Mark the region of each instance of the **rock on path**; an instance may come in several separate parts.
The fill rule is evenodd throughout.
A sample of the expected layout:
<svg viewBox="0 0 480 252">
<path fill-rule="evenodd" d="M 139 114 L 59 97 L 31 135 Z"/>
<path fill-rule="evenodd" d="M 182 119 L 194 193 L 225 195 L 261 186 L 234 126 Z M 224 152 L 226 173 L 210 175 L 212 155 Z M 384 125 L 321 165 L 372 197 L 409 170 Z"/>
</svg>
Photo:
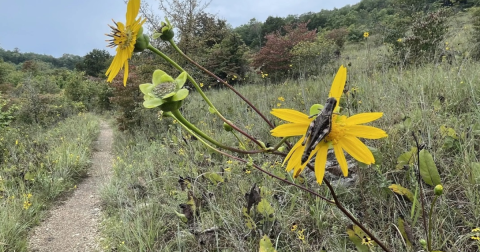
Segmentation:
<svg viewBox="0 0 480 252">
<path fill-rule="evenodd" d="M 100 208 L 100 189 L 110 177 L 113 158 L 111 153 L 113 137 L 111 129 L 106 122 L 102 121 L 100 125 L 101 129 L 100 133 L 93 156 L 92 165 L 87 177 L 78 185 L 71 197 L 60 205 L 55 207 L 51 210 L 48 218 L 39 226 L 34 229 L 29 240 L 29 247 L 31 251 L 38 252 L 93 251 L 100 251 L 98 243 L 98 229 L 101 215 Z"/>
</svg>

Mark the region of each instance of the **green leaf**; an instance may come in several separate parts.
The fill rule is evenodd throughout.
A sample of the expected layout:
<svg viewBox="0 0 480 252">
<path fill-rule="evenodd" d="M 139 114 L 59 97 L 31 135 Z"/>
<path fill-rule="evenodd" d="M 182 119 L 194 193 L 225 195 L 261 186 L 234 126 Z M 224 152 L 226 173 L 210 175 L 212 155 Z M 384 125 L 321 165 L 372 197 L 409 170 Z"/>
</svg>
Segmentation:
<svg viewBox="0 0 480 252">
<path fill-rule="evenodd" d="M 437 169 L 432 156 L 427 150 L 423 149 L 424 150 L 421 150 L 419 155 L 420 165 L 419 163 L 420 169 L 420 174 L 425 183 L 431 186 L 435 186 L 441 183 L 440 176 Z"/>
<path fill-rule="evenodd" d="M 258 213 L 262 214 L 266 220 L 267 219 L 269 221 L 274 221 L 275 217 L 274 216 L 274 210 L 273 208 L 268 201 L 265 198 L 260 201 L 261 202 L 257 205 L 257 209 Z"/>
<path fill-rule="evenodd" d="M 256 225 L 254 221 L 248 213 L 247 207 L 243 207 L 242 210 L 245 222 L 246 227 L 252 230 L 256 229 Z"/>
<path fill-rule="evenodd" d="M 319 114 L 323 108 L 324 106 L 325 105 L 318 104 L 314 104 L 310 107 L 309 112 L 309 116 L 313 116 Z"/>
<path fill-rule="evenodd" d="M 185 72 L 182 72 L 176 79 L 175 78 L 176 86 L 177 89 L 181 89 L 184 85 L 186 83 L 187 77 L 188 76 L 187 72 L 183 71 Z"/>
<path fill-rule="evenodd" d="M 182 89 L 178 90 L 175 94 L 172 99 L 172 101 L 179 101 L 184 99 L 188 96 L 189 92 L 187 89 Z"/>
<path fill-rule="evenodd" d="M 24 176 L 24 180 L 34 180 L 35 178 L 35 174 L 30 172 L 26 172 Z"/>
<path fill-rule="evenodd" d="M 349 237 L 349 238 L 355 245 L 357 249 L 357 251 L 362 252 L 368 252 L 370 251 L 368 246 L 363 244 L 362 243 L 362 239 L 357 235 L 353 229 L 349 228 L 347 228 L 347 233 Z"/>
<path fill-rule="evenodd" d="M 151 92 L 151 88 L 149 87 L 153 86 L 153 85 L 149 83 L 144 83 L 146 84 L 140 84 L 139 87 L 140 91 L 145 95 L 147 95 Z"/>
<path fill-rule="evenodd" d="M 410 202 L 413 202 L 414 200 L 414 196 L 412 192 L 408 189 L 401 186 L 402 185 L 395 184 L 393 184 L 388 187 L 389 188 L 395 193 L 399 195 L 407 197 Z"/>
<path fill-rule="evenodd" d="M 270 239 L 269 239 L 267 235 L 264 235 L 260 242 L 259 252 L 276 252 L 275 248 L 274 248 L 272 243 Z"/>
<path fill-rule="evenodd" d="M 216 173 L 212 172 L 207 172 L 209 173 L 204 174 L 204 178 L 205 177 L 211 181 L 209 182 L 211 182 L 215 185 L 217 185 L 219 183 L 223 183 L 224 181 L 223 177 L 220 175 Z"/>
<path fill-rule="evenodd" d="M 174 210 L 174 211 L 177 216 L 182 222 L 187 223 L 188 221 L 187 217 L 183 214 L 179 213 L 178 212 Z"/>
<path fill-rule="evenodd" d="M 144 107 L 147 108 L 152 108 L 160 106 L 163 102 L 163 100 L 158 98 L 153 98 L 155 99 L 150 99 L 143 102 Z"/>
<path fill-rule="evenodd" d="M 155 70 L 152 76 L 152 82 L 154 85 L 158 85 L 158 84 L 162 83 L 161 78 L 163 75 L 167 75 L 164 71 L 160 70 Z"/>
<path fill-rule="evenodd" d="M 409 166 L 408 167 L 412 166 L 415 160 L 415 153 L 417 152 L 417 148 L 416 147 L 412 147 L 411 150 L 402 154 L 398 157 L 397 162 L 396 169 L 399 170 L 404 169 L 405 166 Z"/>
<path fill-rule="evenodd" d="M 407 246 L 411 248 L 412 246 L 412 244 L 410 240 L 413 238 L 411 232 L 411 230 L 407 222 L 406 224 L 405 222 L 402 218 L 398 218 L 398 227 L 402 236 L 406 242 Z"/>
</svg>

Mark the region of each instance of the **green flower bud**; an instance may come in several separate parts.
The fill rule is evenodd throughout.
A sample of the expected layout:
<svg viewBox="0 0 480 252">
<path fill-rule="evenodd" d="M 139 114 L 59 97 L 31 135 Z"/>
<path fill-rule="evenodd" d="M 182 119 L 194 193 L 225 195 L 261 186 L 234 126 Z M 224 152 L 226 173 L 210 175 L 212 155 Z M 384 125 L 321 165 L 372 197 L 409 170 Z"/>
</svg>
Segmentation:
<svg viewBox="0 0 480 252">
<path fill-rule="evenodd" d="M 166 22 L 161 21 L 161 26 L 159 30 L 159 32 L 155 33 L 153 36 L 154 39 L 160 38 L 161 39 L 164 41 L 168 41 L 172 39 L 174 37 L 174 33 L 172 25 L 170 23 L 166 17 L 165 20 Z"/>
<path fill-rule="evenodd" d="M 278 151 L 282 152 L 285 151 L 285 146 L 282 146 L 278 148 Z"/>
<path fill-rule="evenodd" d="M 422 247 L 425 248 L 426 248 L 427 243 L 425 239 L 420 239 L 420 241 L 419 241 Z"/>
<path fill-rule="evenodd" d="M 439 184 L 435 186 L 434 191 L 435 195 L 439 196 L 443 194 L 443 186 L 440 184 Z"/>
<path fill-rule="evenodd" d="M 233 131 L 233 129 L 230 125 L 225 122 L 223 123 L 223 127 L 225 131 L 229 132 Z"/>
<path fill-rule="evenodd" d="M 136 41 L 134 49 L 134 52 L 141 52 L 148 48 L 149 42 L 149 38 L 147 35 L 143 34 L 143 27 L 141 27 L 137 35 Z"/>
</svg>

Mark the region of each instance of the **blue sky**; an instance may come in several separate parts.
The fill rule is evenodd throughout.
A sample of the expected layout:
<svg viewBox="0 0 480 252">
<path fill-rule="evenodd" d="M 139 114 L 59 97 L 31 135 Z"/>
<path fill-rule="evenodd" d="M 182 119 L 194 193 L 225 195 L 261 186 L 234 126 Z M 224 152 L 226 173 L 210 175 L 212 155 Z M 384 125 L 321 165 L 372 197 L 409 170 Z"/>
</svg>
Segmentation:
<svg viewBox="0 0 480 252">
<path fill-rule="evenodd" d="M 94 49 L 107 49 L 113 54 L 113 50 L 106 48 L 105 33 L 111 32 L 107 24 L 113 24 L 111 19 L 124 22 L 126 7 L 123 0 L 84 0 L 80 1 L 66 0 L 0 0 L 0 47 L 8 50 L 12 50 L 17 47 L 22 52 L 32 52 L 60 57 L 65 53 L 83 56 Z M 302 14 L 310 11 L 317 12 L 323 9 L 332 9 L 354 4 L 360 2 L 359 0 L 338 0 L 334 1 L 314 0 L 244 0 L 240 1 L 212 0 L 206 11 L 226 20 L 234 27 L 247 23 L 252 17 L 264 22 L 268 16 L 274 16 L 285 17 L 290 14 Z M 159 6 L 155 0 L 147 0 L 151 7 Z M 158 16 L 164 16 L 158 9 Z"/>
</svg>

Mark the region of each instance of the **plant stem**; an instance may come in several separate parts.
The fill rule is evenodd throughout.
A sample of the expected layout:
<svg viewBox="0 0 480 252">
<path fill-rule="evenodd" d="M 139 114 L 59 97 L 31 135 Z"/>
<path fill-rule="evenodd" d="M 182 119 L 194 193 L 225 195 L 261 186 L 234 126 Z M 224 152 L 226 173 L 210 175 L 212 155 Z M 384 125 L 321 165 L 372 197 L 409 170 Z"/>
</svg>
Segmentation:
<svg viewBox="0 0 480 252">
<path fill-rule="evenodd" d="M 285 183 L 293 186 L 299 189 L 309 193 L 329 203 L 334 204 L 336 203 L 332 201 L 307 188 L 294 183 L 285 179 L 283 179 L 263 169 L 257 165 L 256 164 L 252 164 L 253 167 L 265 174 L 276 179 Z M 186 125 L 183 124 L 183 122 L 174 117 L 173 114 L 167 114 L 168 116 L 172 116 L 179 121 L 179 124 L 183 126 L 189 133 L 195 136 L 206 146 L 212 150 L 218 153 L 239 161 L 243 163 L 247 164 L 250 162 L 246 160 L 235 156 L 217 149 L 206 142 L 200 137 L 196 135 L 196 132 L 195 132 Z"/>
<path fill-rule="evenodd" d="M 330 193 L 331 193 L 334 200 L 334 203 L 337 207 L 343 213 L 354 223 L 359 227 L 373 240 L 385 251 L 390 252 L 390 250 L 377 238 L 365 227 L 357 220 L 355 218 L 349 211 L 345 209 L 338 199 L 338 198 L 333 188 L 327 179 L 324 178 L 323 180 L 329 189 Z"/>
<path fill-rule="evenodd" d="M 195 88 L 199 93 L 205 101 L 225 123 L 226 123 L 259 146 L 261 146 L 261 145 L 255 138 L 239 128 L 231 122 L 225 118 L 223 116 L 208 98 L 193 78 L 188 73 L 187 77 L 189 81 L 193 84 Z M 150 44 L 149 44 L 147 48 L 158 55 L 164 59 L 168 62 L 178 70 L 182 72 L 186 71 L 174 61 L 157 49 Z"/>
<path fill-rule="evenodd" d="M 170 44 L 174 47 L 176 51 L 191 63 L 221 83 L 226 86 L 230 89 L 244 101 L 270 126 L 270 128 L 274 128 L 274 126 L 251 102 L 245 97 L 230 85 L 222 79 L 217 76 L 205 68 L 200 65 L 196 62 L 183 53 L 179 47 L 175 44 L 173 40 L 169 40 Z"/>
<path fill-rule="evenodd" d="M 259 153 L 267 151 L 262 149 L 263 150 L 248 151 L 235 148 L 227 146 L 221 143 L 220 143 L 207 135 L 202 131 L 192 124 L 185 118 L 182 115 L 179 110 L 175 110 L 168 113 L 164 115 L 169 116 L 171 116 L 180 122 L 185 127 L 193 131 L 204 139 L 217 146 L 224 149 L 239 153 L 248 154 L 254 154 Z"/>
<path fill-rule="evenodd" d="M 438 195 L 435 195 L 434 199 L 431 205 L 431 207 L 429 213 L 428 233 L 427 246 L 428 244 L 428 251 L 432 251 L 431 243 L 432 243 L 431 235 L 432 227 L 432 221 L 433 209 L 436 202 L 438 198 Z"/>
<path fill-rule="evenodd" d="M 425 234 L 425 235 L 427 238 L 427 244 L 429 244 L 430 243 L 428 233 L 428 229 L 426 219 L 425 213 L 426 215 L 425 208 L 424 196 L 423 191 L 423 184 L 421 183 L 422 177 L 421 179 L 420 168 L 420 158 L 419 156 L 421 147 L 418 142 L 418 141 L 414 132 L 412 130 L 412 135 L 416 144 L 417 150 L 417 158 L 418 176 L 417 178 L 418 182 L 420 191 L 420 195 L 422 210 L 422 216 Z"/>
</svg>

